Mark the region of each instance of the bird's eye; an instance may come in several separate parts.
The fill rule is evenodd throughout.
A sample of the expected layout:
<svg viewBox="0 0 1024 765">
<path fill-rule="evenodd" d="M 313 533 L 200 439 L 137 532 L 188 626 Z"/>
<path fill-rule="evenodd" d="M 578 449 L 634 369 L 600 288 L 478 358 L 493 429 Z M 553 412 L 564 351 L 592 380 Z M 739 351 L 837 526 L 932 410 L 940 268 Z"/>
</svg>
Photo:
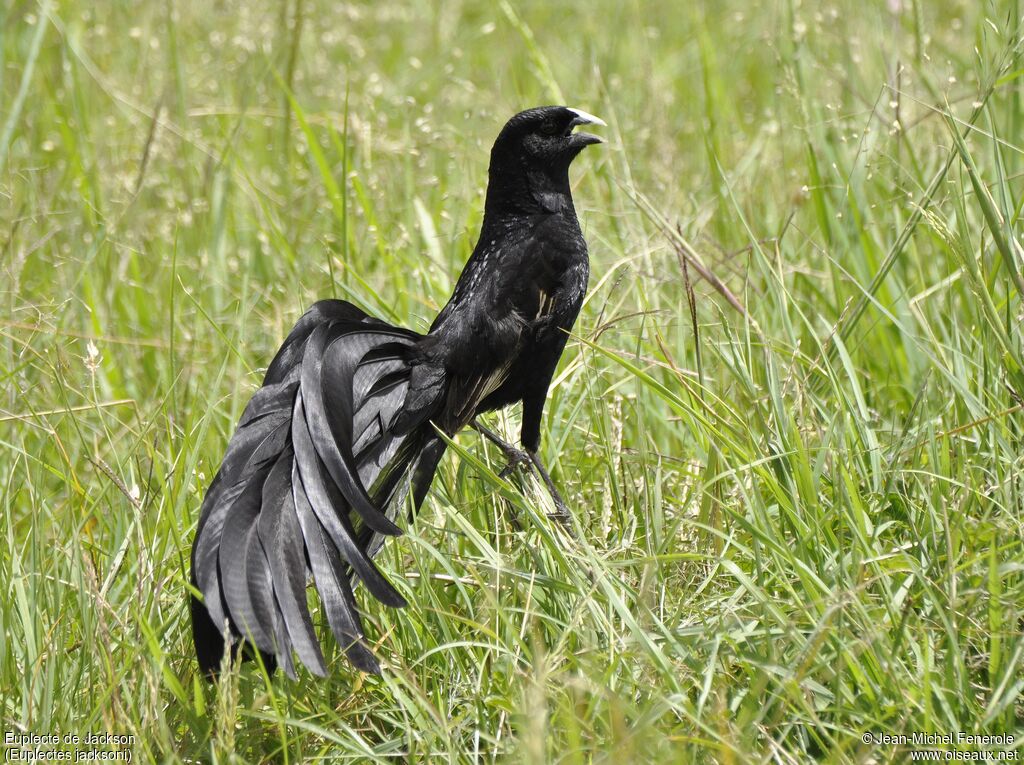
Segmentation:
<svg viewBox="0 0 1024 765">
<path fill-rule="evenodd" d="M 557 124 L 552 121 L 546 121 L 540 125 L 539 131 L 542 135 L 549 136 L 553 136 L 559 132 L 559 128 Z"/>
</svg>

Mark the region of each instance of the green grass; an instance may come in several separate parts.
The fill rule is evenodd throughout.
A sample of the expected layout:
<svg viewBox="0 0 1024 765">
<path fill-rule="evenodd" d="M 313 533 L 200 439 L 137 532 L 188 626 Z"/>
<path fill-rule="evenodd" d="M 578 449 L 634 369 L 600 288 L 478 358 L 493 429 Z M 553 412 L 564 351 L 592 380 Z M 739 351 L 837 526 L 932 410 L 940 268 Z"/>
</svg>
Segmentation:
<svg viewBox="0 0 1024 765">
<path fill-rule="evenodd" d="M 861 743 L 862 733 L 1014 733 L 1024 741 L 1024 345 L 1023 341 L 1024 57 L 1018 0 L 774 2 L 411 3 L 254 2 L 84 3 L 27 0 L 0 5 L 0 532 L 0 712 L 5 731 L 134 734 L 134 761 L 338 761 L 855 763 L 905 761 L 907 747 Z M 543 451 L 574 510 L 581 536 L 569 541 L 545 517 L 542 496 L 497 481 L 501 457 L 471 433 L 459 434 L 410 533 L 386 546 L 380 561 L 413 605 L 396 613 L 362 599 L 386 671 L 362 677 L 330 646 L 330 679 L 267 677 L 250 664 L 212 688 L 197 678 L 186 605 L 188 553 L 201 499 L 243 406 L 288 327 L 317 297 L 342 296 L 385 318 L 423 330 L 446 299 L 480 225 L 488 148 L 502 121 L 522 107 L 563 100 L 606 118 L 610 145 L 586 151 L 573 169 L 577 206 L 592 253 L 591 291 L 547 404 Z M 517 412 L 490 421 L 514 436 Z M 508 497 L 526 529 L 509 522 Z"/>
</svg>

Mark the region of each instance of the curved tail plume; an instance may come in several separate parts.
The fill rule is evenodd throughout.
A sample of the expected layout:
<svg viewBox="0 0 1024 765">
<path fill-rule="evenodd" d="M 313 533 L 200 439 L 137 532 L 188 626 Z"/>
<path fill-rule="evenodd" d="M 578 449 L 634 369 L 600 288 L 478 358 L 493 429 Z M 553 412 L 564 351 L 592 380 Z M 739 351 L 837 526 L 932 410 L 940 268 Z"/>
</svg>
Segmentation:
<svg viewBox="0 0 1024 765">
<path fill-rule="evenodd" d="M 307 604 L 306 584 L 312 577 L 329 627 L 353 664 L 365 672 L 379 672 L 379 665 L 366 643 L 353 592 L 354 581 L 361 581 L 374 598 L 394 608 L 406 605 L 403 597 L 373 564 L 372 557 L 385 537 L 402 534 L 394 520 L 411 482 L 416 506 L 423 498 L 445 446 L 428 422 L 429 407 L 420 421 L 396 434 L 391 426 L 406 401 L 411 368 L 408 359 L 421 335 L 372 318 L 346 301 L 323 301 L 314 305 L 299 321 L 269 367 L 263 384 L 245 409 L 222 464 L 204 500 L 192 556 L 192 578 L 204 601 L 192 601 L 193 631 L 202 670 L 216 673 L 226 647 L 246 638 L 271 666 L 279 664 L 294 677 L 293 652 L 315 675 L 327 672 Z"/>
</svg>

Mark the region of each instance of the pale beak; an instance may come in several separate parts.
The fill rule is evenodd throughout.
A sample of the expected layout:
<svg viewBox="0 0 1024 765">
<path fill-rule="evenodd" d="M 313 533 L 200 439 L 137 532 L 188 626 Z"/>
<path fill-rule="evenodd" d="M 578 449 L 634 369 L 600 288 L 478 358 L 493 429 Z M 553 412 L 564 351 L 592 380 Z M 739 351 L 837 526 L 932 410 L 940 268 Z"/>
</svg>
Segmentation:
<svg viewBox="0 0 1024 765">
<path fill-rule="evenodd" d="M 594 124 L 600 126 L 607 126 L 607 124 L 601 119 L 589 113 L 579 109 L 571 108 L 566 108 L 578 116 L 572 122 L 573 125 L 588 124 Z"/>
<path fill-rule="evenodd" d="M 601 119 L 583 110 L 567 107 L 569 111 L 577 115 L 570 124 L 571 127 L 592 124 L 600 126 L 606 126 L 606 123 Z M 604 140 L 598 136 L 584 132 L 574 133 L 572 137 L 572 143 L 582 148 L 588 145 L 604 143 Z"/>
</svg>

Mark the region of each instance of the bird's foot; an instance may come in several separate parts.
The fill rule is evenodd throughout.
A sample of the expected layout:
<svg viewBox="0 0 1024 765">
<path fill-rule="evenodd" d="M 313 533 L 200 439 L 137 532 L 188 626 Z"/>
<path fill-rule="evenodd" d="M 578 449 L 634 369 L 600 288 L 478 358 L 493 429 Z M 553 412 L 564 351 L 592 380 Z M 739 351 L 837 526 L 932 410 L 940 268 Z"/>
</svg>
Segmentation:
<svg viewBox="0 0 1024 765">
<path fill-rule="evenodd" d="M 508 478 L 515 470 L 532 463 L 530 455 L 527 451 L 518 448 L 508 443 L 497 434 L 474 419 L 470 425 L 487 439 L 497 446 L 503 453 L 507 461 L 506 465 L 498 475 L 503 479 Z"/>
<path fill-rule="evenodd" d="M 514 447 L 495 433 L 473 419 L 471 426 L 502 450 L 507 460 L 507 464 L 498 475 L 504 480 L 515 472 L 524 468 L 531 468 L 541 480 L 550 495 L 555 508 L 555 512 L 547 514 L 549 518 L 558 523 L 571 537 L 576 538 L 569 509 L 539 457 L 536 453 Z M 512 512 L 512 520 L 516 528 L 522 530 L 517 517 Z"/>
<path fill-rule="evenodd" d="M 509 479 L 514 473 L 519 473 L 532 466 L 529 453 L 505 443 L 498 444 L 504 453 L 507 463 L 497 476 L 504 480 Z M 520 532 L 524 530 L 518 514 L 512 502 L 506 498 L 504 502 L 509 521 L 514 529 Z"/>
<path fill-rule="evenodd" d="M 507 463 L 499 474 L 500 478 L 505 479 L 512 475 L 515 471 L 520 470 L 525 467 L 531 466 L 532 463 L 530 454 L 524 450 L 506 445 L 505 452 Z"/>
</svg>

